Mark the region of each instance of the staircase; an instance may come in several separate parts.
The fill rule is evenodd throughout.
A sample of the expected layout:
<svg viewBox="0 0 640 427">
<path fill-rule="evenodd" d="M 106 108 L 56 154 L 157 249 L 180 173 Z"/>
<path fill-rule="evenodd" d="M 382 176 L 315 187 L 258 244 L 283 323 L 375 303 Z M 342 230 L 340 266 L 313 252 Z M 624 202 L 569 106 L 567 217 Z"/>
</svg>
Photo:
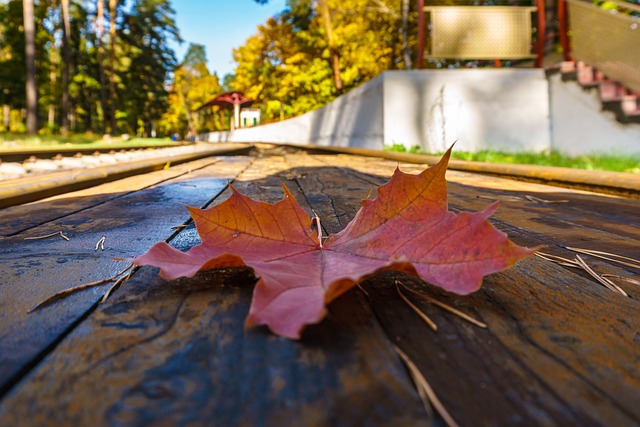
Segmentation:
<svg viewBox="0 0 640 427">
<path fill-rule="evenodd" d="M 589 65 L 581 61 L 563 61 L 560 66 L 560 70 L 563 81 L 576 81 L 582 88 L 597 90 L 603 109 L 614 113 L 617 121 L 624 123 L 640 123 L 640 95 L 636 93 L 622 84 L 608 77 L 596 68 Z"/>
</svg>

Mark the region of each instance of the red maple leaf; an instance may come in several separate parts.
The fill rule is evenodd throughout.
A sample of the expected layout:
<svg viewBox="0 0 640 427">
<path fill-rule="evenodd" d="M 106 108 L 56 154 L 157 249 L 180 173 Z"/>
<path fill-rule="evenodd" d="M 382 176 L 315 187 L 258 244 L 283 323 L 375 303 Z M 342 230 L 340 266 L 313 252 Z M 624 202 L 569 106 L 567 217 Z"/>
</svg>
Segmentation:
<svg viewBox="0 0 640 427">
<path fill-rule="evenodd" d="M 275 333 L 290 338 L 298 338 L 305 325 L 317 323 L 325 316 L 327 304 L 363 280 L 383 270 L 393 269 L 417 276 L 434 285 L 458 294 L 467 294 L 479 289 L 484 276 L 510 267 L 536 250 L 517 246 L 486 220 L 499 205 L 495 202 L 481 212 L 456 214 L 448 211 L 445 175 L 450 149 L 439 163 L 417 175 L 406 174 L 396 169 L 391 179 L 380 187 L 376 199 L 365 200 L 355 217 L 342 232 L 330 235 L 324 243 L 314 230 L 309 216 L 283 184 L 284 199 L 274 204 L 255 201 L 231 188 L 231 197 L 219 205 L 206 209 L 188 207 L 202 242 L 185 253 L 175 249 L 163 242 L 157 243 L 145 254 L 134 260 L 134 264 L 159 266 L 161 276 L 167 279 L 191 277 L 201 270 L 235 266 L 250 266 L 258 278 L 245 326 L 266 325 Z"/>
</svg>

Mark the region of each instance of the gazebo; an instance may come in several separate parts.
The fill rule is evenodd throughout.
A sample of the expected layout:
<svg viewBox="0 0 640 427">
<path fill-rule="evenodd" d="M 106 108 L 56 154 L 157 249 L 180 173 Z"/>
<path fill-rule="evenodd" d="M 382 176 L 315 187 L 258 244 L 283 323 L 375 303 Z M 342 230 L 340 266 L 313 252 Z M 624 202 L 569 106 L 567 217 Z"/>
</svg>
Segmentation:
<svg viewBox="0 0 640 427">
<path fill-rule="evenodd" d="M 240 111 L 241 107 L 249 106 L 255 102 L 255 101 L 244 96 L 243 92 L 237 91 L 229 91 L 221 94 L 200 106 L 196 111 L 215 106 L 218 106 L 222 108 L 229 108 L 233 107 L 234 115 L 234 119 L 233 123 L 235 129 L 240 127 Z"/>
</svg>

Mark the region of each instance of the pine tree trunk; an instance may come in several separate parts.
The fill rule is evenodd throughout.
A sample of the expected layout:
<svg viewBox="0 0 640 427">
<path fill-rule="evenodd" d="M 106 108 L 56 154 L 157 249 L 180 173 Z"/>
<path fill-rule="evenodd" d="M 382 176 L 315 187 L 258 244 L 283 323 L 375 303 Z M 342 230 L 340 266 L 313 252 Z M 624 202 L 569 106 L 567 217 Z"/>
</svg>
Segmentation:
<svg viewBox="0 0 640 427">
<path fill-rule="evenodd" d="M 3 108 L 3 125 L 6 132 L 10 132 L 10 105 L 4 103 Z"/>
<path fill-rule="evenodd" d="M 401 26 L 402 30 L 403 52 L 405 67 L 408 70 L 412 69 L 412 63 L 411 54 L 408 43 L 408 25 L 409 11 L 410 5 L 409 0 L 402 0 Z"/>
<path fill-rule="evenodd" d="M 343 85 L 340 73 L 340 67 L 339 54 L 333 35 L 330 12 L 326 0 L 318 0 L 318 3 L 325 31 L 330 52 L 330 57 L 332 72 L 333 72 L 334 82 L 338 95 L 341 95 L 343 90 Z"/>
<path fill-rule="evenodd" d="M 62 55 L 63 59 L 62 74 L 62 88 L 61 111 L 61 131 L 62 135 L 67 135 L 69 130 L 69 77 L 70 55 L 70 42 L 71 38 L 70 31 L 69 6 L 69 0 L 62 0 L 61 3 L 63 22 L 63 28 Z"/>
<path fill-rule="evenodd" d="M 32 134 L 37 133 L 37 115 L 38 111 L 36 79 L 35 58 L 35 30 L 34 7 L 34 0 L 23 0 L 23 14 L 24 22 L 25 44 L 26 80 L 26 104 L 27 108 L 26 117 L 26 123 L 27 133 Z"/>
<path fill-rule="evenodd" d="M 55 101 L 55 95 L 51 95 L 48 111 L 48 125 L 50 129 L 53 129 L 55 125 L 55 120 L 57 103 Z M 56 93 L 57 79 L 57 65 L 56 61 L 52 57 L 51 61 L 50 78 L 50 90 L 52 94 Z"/>
<path fill-rule="evenodd" d="M 109 80 L 110 96 L 110 116 L 111 124 L 110 131 L 113 135 L 117 133 L 116 117 L 116 97 L 115 74 L 115 62 L 116 28 L 116 14 L 117 0 L 109 0 L 110 20 L 110 26 L 109 30 L 110 38 L 109 66 L 110 70 Z"/>
<path fill-rule="evenodd" d="M 106 96 L 104 60 L 104 42 L 103 38 L 104 34 L 104 0 L 97 0 L 97 32 L 96 32 L 98 47 L 98 57 L 100 80 L 100 100 L 103 118 L 101 126 L 103 133 L 106 133 L 107 123 L 109 122 L 110 112 L 108 108 Z"/>
</svg>

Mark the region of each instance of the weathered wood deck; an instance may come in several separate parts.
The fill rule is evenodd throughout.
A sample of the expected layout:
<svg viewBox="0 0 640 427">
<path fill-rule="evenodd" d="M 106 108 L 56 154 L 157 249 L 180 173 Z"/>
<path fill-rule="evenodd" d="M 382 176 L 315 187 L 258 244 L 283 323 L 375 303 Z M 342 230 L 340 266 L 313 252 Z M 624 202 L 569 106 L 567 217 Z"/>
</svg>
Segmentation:
<svg viewBox="0 0 640 427">
<path fill-rule="evenodd" d="M 640 425 L 640 286 L 614 278 L 630 299 L 603 287 L 584 272 L 533 257 L 506 271 L 486 277 L 482 289 L 469 297 L 452 296 L 399 273 L 387 272 L 363 283 L 331 304 L 326 320 L 307 329 L 299 342 L 276 337 L 261 327 L 243 331 L 255 278 L 249 269 L 227 269 L 200 273 L 194 278 L 168 282 L 159 278 L 155 269 L 142 267 L 103 304 L 97 302 L 110 284 L 77 293 L 30 314 L 27 310 L 56 291 L 111 276 L 157 241 L 166 240 L 183 250 L 199 242 L 192 223 L 177 231 L 171 228 L 189 221 L 184 204 L 203 207 L 226 199 L 228 181 L 245 194 L 271 203 L 282 198 L 281 180 L 290 188 L 302 206 L 318 213 L 327 232 L 338 232 L 352 219 L 361 202 L 390 177 L 398 162 L 344 154 L 317 155 L 286 148 L 273 148 L 245 156 L 206 158 L 163 170 L 0 211 L 0 417 L 0 426 L 63 425 L 292 425 L 441 425 L 440 416 L 427 410 L 395 346 L 402 350 L 420 371 L 446 409 L 460 425 L 580 425 L 625 426 Z M 640 201 L 459 172 L 448 172 L 450 209 L 479 211 L 493 200 L 503 200 L 492 222 L 521 246 L 548 245 L 544 252 L 574 258 L 566 246 L 605 251 L 640 259 Z M 487 323 L 484 330 L 407 293 L 411 300 L 435 321 L 440 329 L 434 333 L 397 294 L 396 281 L 437 298 Z M 639 270 L 584 255 L 584 259 L 597 271 L 638 280 Z M 24 240 L 62 230 L 69 239 Z M 400 164 L 405 172 L 419 172 L 424 166 Z M 94 250 L 103 235 L 106 250 Z"/>
</svg>

